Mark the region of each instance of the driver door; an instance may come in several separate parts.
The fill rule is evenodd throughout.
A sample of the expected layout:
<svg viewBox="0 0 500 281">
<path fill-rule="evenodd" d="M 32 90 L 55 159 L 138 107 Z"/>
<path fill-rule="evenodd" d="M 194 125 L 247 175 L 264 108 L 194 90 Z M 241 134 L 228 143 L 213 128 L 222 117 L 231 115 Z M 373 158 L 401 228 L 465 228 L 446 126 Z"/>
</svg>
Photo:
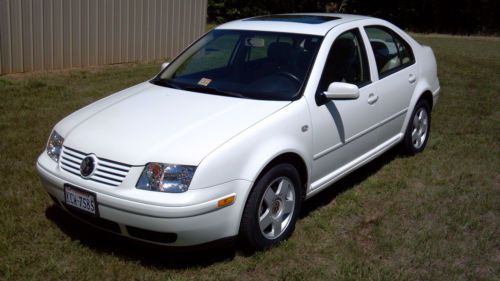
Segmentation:
<svg viewBox="0 0 500 281">
<path fill-rule="evenodd" d="M 371 82 L 370 68 L 361 34 L 358 28 L 354 28 L 338 35 L 331 46 L 316 93 L 316 104 L 311 105 L 311 112 L 313 131 L 313 149 L 314 153 L 312 169 L 312 190 L 327 184 L 355 164 L 355 159 L 365 154 L 376 146 L 378 137 L 375 128 L 378 121 L 376 117 L 377 97 Z M 359 95 L 358 99 L 340 100 L 326 100 L 322 94 L 332 82 L 341 82 L 353 84 L 359 87 Z"/>
</svg>

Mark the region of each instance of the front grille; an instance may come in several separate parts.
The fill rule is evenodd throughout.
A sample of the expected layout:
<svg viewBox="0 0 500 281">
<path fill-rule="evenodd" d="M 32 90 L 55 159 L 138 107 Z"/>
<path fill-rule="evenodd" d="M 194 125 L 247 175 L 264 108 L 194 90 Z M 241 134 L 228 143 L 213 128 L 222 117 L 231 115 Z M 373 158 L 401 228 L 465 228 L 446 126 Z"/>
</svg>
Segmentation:
<svg viewBox="0 0 500 281">
<path fill-rule="evenodd" d="M 130 170 L 131 165 L 129 165 L 98 157 L 97 160 L 95 172 L 87 179 L 103 184 L 111 186 L 119 186 L 125 178 Z M 65 171 L 81 177 L 80 168 L 82 161 L 88 154 L 79 151 L 65 146 L 63 148 L 60 159 L 61 168 Z"/>
</svg>

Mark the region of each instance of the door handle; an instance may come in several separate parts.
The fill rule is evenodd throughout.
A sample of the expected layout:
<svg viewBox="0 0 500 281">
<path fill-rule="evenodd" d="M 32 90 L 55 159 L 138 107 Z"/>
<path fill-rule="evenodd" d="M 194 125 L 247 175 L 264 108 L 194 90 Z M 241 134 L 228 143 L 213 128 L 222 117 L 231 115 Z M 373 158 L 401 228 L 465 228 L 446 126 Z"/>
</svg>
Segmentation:
<svg viewBox="0 0 500 281">
<path fill-rule="evenodd" d="M 368 99 L 369 100 L 367 100 L 369 104 L 373 104 L 377 102 L 379 97 L 376 95 L 372 93 L 370 95 L 369 93 Z"/>
<path fill-rule="evenodd" d="M 417 79 L 415 75 L 414 74 L 410 74 L 408 80 L 410 84 L 411 82 L 411 84 L 415 83 Z"/>
</svg>

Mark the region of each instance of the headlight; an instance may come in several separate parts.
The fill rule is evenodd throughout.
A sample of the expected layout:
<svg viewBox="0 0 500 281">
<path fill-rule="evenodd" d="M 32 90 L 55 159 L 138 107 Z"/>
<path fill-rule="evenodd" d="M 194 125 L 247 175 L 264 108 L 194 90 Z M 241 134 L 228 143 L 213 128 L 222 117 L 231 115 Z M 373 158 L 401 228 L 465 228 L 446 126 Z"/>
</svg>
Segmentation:
<svg viewBox="0 0 500 281">
<path fill-rule="evenodd" d="M 61 136 L 54 130 L 51 134 L 48 141 L 46 149 L 48 156 L 54 160 L 54 161 L 58 162 L 61 152 L 64 140 L 65 139 Z"/>
<path fill-rule="evenodd" d="M 177 165 L 157 163 L 150 163 L 146 165 L 136 186 L 139 189 L 163 192 L 174 193 L 181 193 L 187 191 L 193 177 L 196 167 L 194 166 Z"/>
</svg>

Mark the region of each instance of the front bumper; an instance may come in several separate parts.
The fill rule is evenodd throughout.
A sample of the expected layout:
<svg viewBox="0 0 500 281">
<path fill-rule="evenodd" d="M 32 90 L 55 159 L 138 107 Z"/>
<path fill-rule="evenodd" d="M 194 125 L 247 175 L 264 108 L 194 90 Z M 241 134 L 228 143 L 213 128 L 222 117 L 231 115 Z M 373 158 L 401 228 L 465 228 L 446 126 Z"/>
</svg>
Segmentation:
<svg viewBox="0 0 500 281">
<path fill-rule="evenodd" d="M 79 216 L 85 221 L 97 227 L 107 230 L 115 229 L 117 233 L 132 238 L 144 241 L 172 246 L 189 246 L 202 244 L 216 240 L 237 235 L 245 201 L 252 184 L 249 180 L 237 180 L 202 189 L 190 190 L 184 193 L 175 194 L 141 190 L 135 189 L 135 183 L 143 167 L 133 168 L 121 185 L 116 187 L 112 187 L 89 181 L 60 169 L 58 164 L 48 157 L 45 152 L 38 159 L 36 166 L 43 185 L 54 200 L 66 210 L 76 214 L 64 204 L 64 185 L 68 184 L 95 193 L 99 212 L 99 219 L 92 216 Z M 237 196 L 234 204 L 220 209 L 217 205 L 218 200 L 232 195 Z M 171 237 L 165 241 L 165 237 Z"/>
</svg>

